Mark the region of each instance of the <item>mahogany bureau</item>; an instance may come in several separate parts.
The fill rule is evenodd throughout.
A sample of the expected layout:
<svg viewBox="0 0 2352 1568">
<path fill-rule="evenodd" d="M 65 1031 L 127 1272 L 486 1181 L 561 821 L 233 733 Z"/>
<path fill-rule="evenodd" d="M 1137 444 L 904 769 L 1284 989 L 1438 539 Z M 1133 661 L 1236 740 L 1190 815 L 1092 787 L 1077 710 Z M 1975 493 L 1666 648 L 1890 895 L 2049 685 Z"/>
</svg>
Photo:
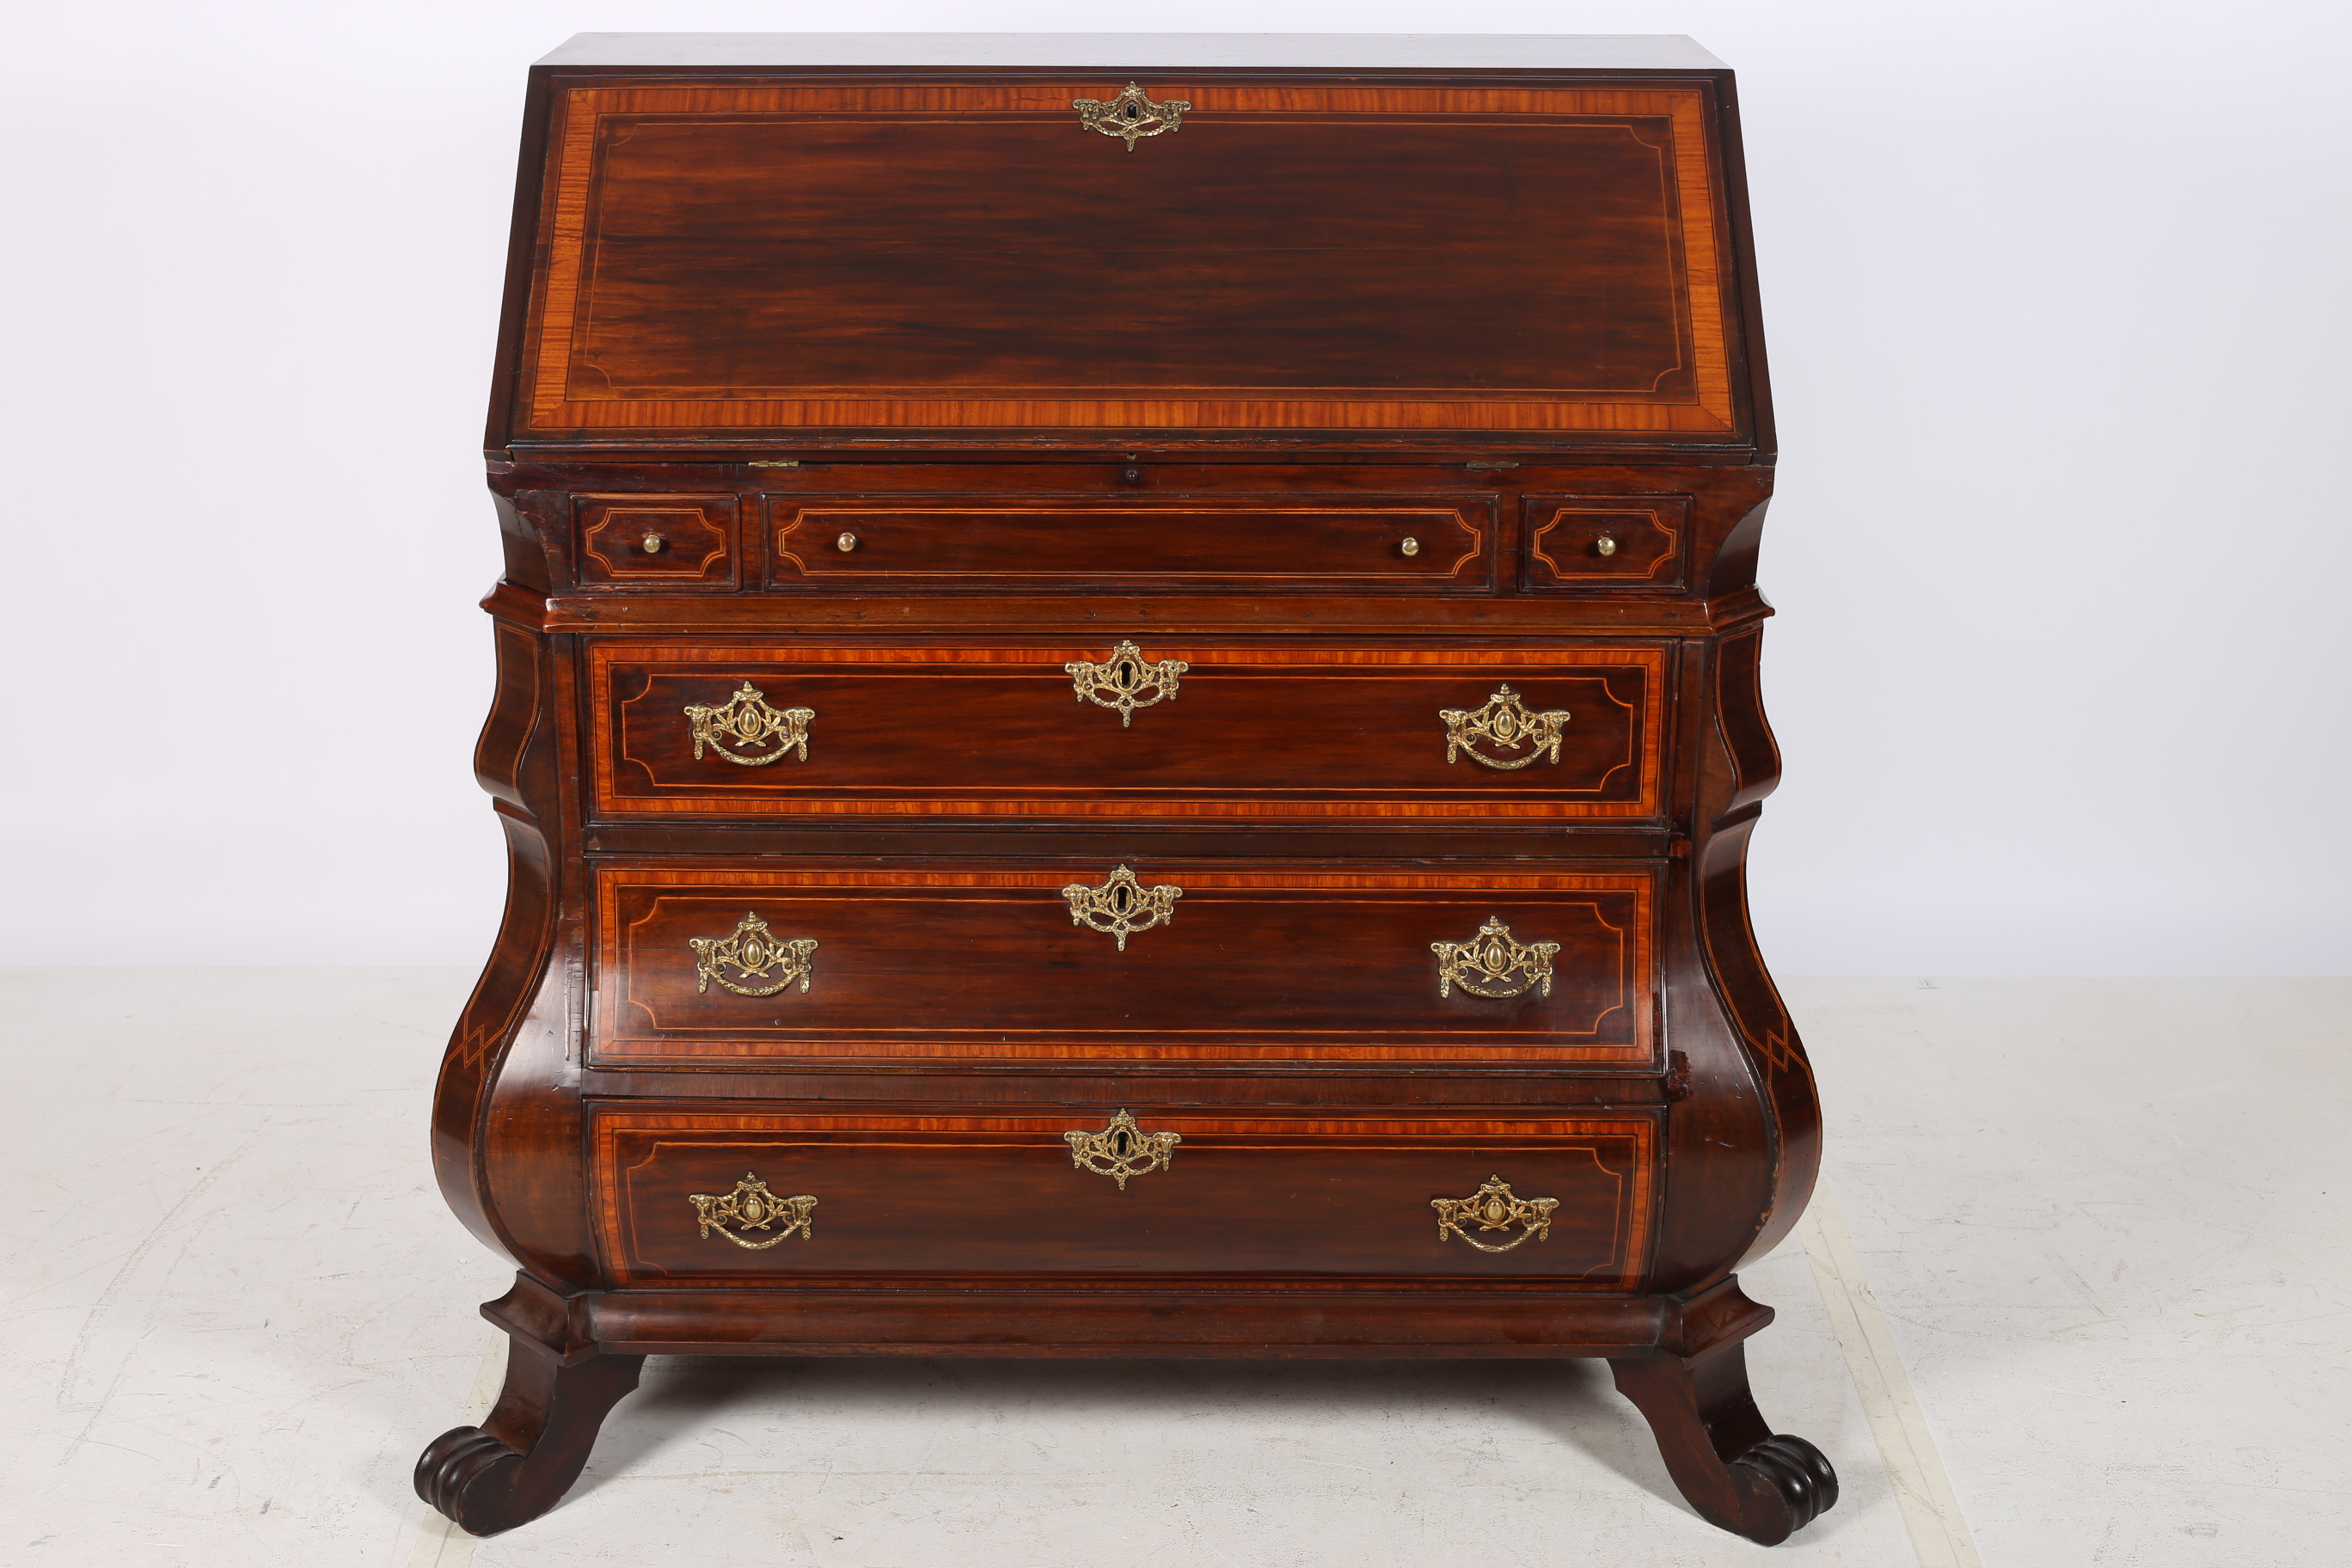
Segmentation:
<svg viewBox="0 0 2352 1568">
<path fill-rule="evenodd" d="M 1731 72 L 1685 39 L 585 35 L 533 68 L 487 456 L 507 557 L 490 598 L 499 685 L 476 763 L 511 847 L 505 924 L 448 1049 L 435 1109 L 435 1161 L 450 1205 L 519 1274 L 486 1313 L 513 1342 L 496 1410 L 425 1449 L 418 1491 L 470 1531 L 506 1530 L 555 1505 L 647 1354 L 1606 1357 L 1696 1510 L 1754 1542 L 1778 1542 L 1836 1499 L 1822 1455 L 1768 1426 L 1748 1395 L 1741 1343 L 1770 1321 L 1733 1274 L 1790 1230 L 1814 1179 L 1820 1125 L 1808 1065 L 1748 931 L 1743 849 L 1778 763 L 1759 701 L 1757 550 L 1774 460 Z"/>
</svg>

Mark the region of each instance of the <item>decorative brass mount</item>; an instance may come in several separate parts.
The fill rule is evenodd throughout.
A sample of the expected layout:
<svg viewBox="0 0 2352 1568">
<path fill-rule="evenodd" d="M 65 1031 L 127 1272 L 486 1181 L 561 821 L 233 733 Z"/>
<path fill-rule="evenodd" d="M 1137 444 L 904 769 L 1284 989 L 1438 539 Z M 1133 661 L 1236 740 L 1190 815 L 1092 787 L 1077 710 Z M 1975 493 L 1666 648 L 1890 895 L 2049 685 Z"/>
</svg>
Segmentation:
<svg viewBox="0 0 2352 1568">
<path fill-rule="evenodd" d="M 803 994 L 809 990 L 813 973 L 812 955 L 820 944 L 813 939 L 775 940 L 767 922 L 755 912 L 748 912 L 731 935 L 724 939 L 691 938 L 688 943 L 696 955 L 698 973 L 698 993 L 705 992 L 714 980 L 724 989 L 746 996 L 761 997 L 776 994 L 796 982 Z M 781 966 L 782 977 L 764 987 L 746 985 L 729 979 L 719 973 L 721 964 L 735 967 L 745 979 L 761 978 Z"/>
<path fill-rule="evenodd" d="M 1072 101 L 1083 126 L 1108 136 L 1123 138 L 1128 153 L 1133 153 L 1137 140 L 1178 131 L 1183 115 L 1193 108 L 1190 100 L 1152 101 L 1136 82 L 1131 81 L 1109 100 L 1081 99 Z"/>
<path fill-rule="evenodd" d="M 1068 902 L 1073 923 L 1116 936 L 1118 950 L 1123 952 L 1129 934 L 1171 922 L 1173 903 L 1184 891 L 1171 882 L 1145 889 L 1130 868 L 1120 864 L 1098 889 L 1074 882 L 1061 889 Z"/>
<path fill-rule="evenodd" d="M 765 766 L 796 749 L 800 761 L 808 757 L 808 723 L 815 717 L 814 709 L 798 708 L 778 710 L 764 701 L 764 694 L 747 680 L 724 706 L 688 705 L 682 710 L 691 722 L 695 758 L 699 761 L 707 744 L 724 759 L 743 766 Z M 729 750 L 726 742 L 756 748 L 773 742 L 775 749 L 763 754 L 743 755 Z"/>
<path fill-rule="evenodd" d="M 1562 731 L 1572 716 L 1569 710 L 1530 711 L 1507 684 L 1500 687 L 1481 709 L 1475 710 L 1441 710 L 1438 715 L 1447 727 L 1447 760 L 1450 765 L 1457 760 L 1457 752 L 1467 752 L 1474 761 L 1490 768 L 1507 771 L 1526 767 L 1546 754 L 1553 763 L 1559 763 Z M 1485 741 L 1507 750 L 1528 747 L 1527 754 L 1512 759 L 1491 757 L 1477 751 L 1473 742 Z"/>
<path fill-rule="evenodd" d="M 1123 639 L 1102 662 L 1070 661 L 1064 668 L 1071 676 L 1075 694 L 1080 700 L 1121 712 L 1122 727 L 1129 727 L 1134 710 L 1179 696 L 1179 679 L 1191 668 L 1182 660 L 1147 661 L 1134 641 Z"/>
<path fill-rule="evenodd" d="M 1123 1108 L 1101 1132 L 1073 1130 L 1062 1134 L 1070 1147 L 1074 1167 L 1113 1178 L 1122 1192 L 1129 1177 L 1169 1168 L 1175 1146 L 1181 1142 L 1181 1135 L 1173 1132 L 1143 1133 L 1129 1113 Z"/>
<path fill-rule="evenodd" d="M 1507 923 L 1491 915 L 1469 942 L 1432 942 L 1431 951 L 1437 955 L 1441 980 L 1441 999 L 1447 997 L 1455 984 L 1473 995 L 1496 999 L 1513 997 L 1539 984 L 1541 995 L 1549 997 L 1552 976 L 1551 959 L 1561 944 L 1555 942 L 1520 943 L 1513 940 Z"/>
<path fill-rule="evenodd" d="M 747 1249 L 764 1250 L 795 1236 L 813 1240 L 813 1212 L 818 1198 L 804 1194 L 778 1199 L 756 1174 L 747 1173 L 732 1193 L 724 1194 L 688 1194 L 697 1210 L 699 1237 L 705 1240 L 716 1234 Z M 731 1224 L 745 1231 L 768 1231 L 780 1220 L 786 1221 L 783 1230 L 766 1240 L 751 1241 L 727 1227 Z"/>
<path fill-rule="evenodd" d="M 1549 1198 L 1519 1199 L 1499 1176 L 1493 1176 L 1472 1196 L 1461 1199 L 1434 1198 L 1430 1201 L 1437 1217 L 1438 1237 L 1442 1243 L 1449 1231 L 1477 1249 L 1491 1253 L 1507 1252 L 1529 1240 L 1547 1238 L 1551 1218 L 1559 1200 Z M 1496 1246 L 1481 1242 L 1463 1227 L 1467 1222 L 1482 1232 L 1509 1231 L 1515 1226 L 1524 1227 L 1517 1237 Z"/>
</svg>

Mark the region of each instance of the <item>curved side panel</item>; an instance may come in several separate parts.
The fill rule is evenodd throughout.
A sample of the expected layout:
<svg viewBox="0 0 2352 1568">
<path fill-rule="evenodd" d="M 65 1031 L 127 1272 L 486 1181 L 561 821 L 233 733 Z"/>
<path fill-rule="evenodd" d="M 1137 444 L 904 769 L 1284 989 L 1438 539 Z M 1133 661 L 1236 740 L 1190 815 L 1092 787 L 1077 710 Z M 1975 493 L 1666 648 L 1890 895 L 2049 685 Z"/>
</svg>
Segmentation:
<svg viewBox="0 0 2352 1568">
<path fill-rule="evenodd" d="M 436 1093 L 432 1127 L 434 1167 L 446 1201 L 472 1232 L 487 1245 L 512 1258 L 515 1251 L 495 1227 L 485 1201 L 475 1134 L 486 1113 L 492 1078 L 545 971 L 554 930 L 555 906 L 549 846 L 533 823 L 507 808 L 499 813 L 509 841 L 509 884 L 505 914 L 493 952 L 447 1046 Z"/>
<path fill-rule="evenodd" d="M 1801 1043 L 1755 942 L 1746 898 L 1745 850 L 1763 800 L 1777 784 L 1780 759 L 1762 708 L 1759 674 L 1760 634 L 1753 629 L 1723 639 L 1714 659 L 1714 710 L 1726 775 L 1719 810 L 1698 840 L 1696 852 L 1700 924 L 1717 984 L 1762 1084 L 1778 1137 L 1770 1203 L 1741 1263 L 1777 1246 L 1801 1215 L 1817 1173 L 1822 1135 L 1815 1083 Z"/>
<path fill-rule="evenodd" d="M 572 1160 L 530 1159 L 532 1152 L 577 1147 L 576 1010 L 571 1005 L 578 963 L 557 963 L 564 933 L 564 888 L 554 840 L 560 803 L 557 721 L 565 686 L 556 644 L 532 630 L 500 620 L 493 625 L 498 663 L 497 697 L 476 752 L 477 777 L 492 796 L 509 845 L 509 888 L 506 913 L 494 951 L 446 1049 L 436 1099 L 433 1137 L 436 1169 L 444 1195 L 458 1216 L 486 1244 L 544 1278 L 585 1283 L 590 1279 L 580 1193 L 542 1192 L 555 1171 L 554 1185 L 578 1185 Z"/>
</svg>

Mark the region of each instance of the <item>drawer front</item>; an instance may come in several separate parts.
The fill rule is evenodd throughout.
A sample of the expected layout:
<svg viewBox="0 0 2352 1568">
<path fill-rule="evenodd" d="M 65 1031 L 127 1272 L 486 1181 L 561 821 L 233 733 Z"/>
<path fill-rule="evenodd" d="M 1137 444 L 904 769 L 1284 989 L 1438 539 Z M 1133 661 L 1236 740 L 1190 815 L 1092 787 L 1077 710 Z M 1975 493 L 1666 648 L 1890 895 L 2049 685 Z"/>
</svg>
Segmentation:
<svg viewBox="0 0 2352 1568">
<path fill-rule="evenodd" d="M 832 869 L 600 867 L 594 1057 L 602 1065 L 720 1063 L 739 1067 L 846 1059 L 1582 1063 L 1617 1072 L 1654 1068 L 1654 873 L 1646 868 L 1526 873 L 1119 867 L 1107 862 L 1052 866 Z"/>
<path fill-rule="evenodd" d="M 575 498 L 576 577 L 583 588 L 620 587 L 731 590 L 739 585 L 740 573 L 735 540 L 736 498 L 731 495 L 582 495 Z"/>
<path fill-rule="evenodd" d="M 1657 646 L 1525 649 L 1222 646 L 1112 634 L 1087 645 L 820 647 L 596 645 L 590 650 L 596 809 L 607 816 L 694 815 L 1023 816 L 1311 819 L 1642 818 L 1657 816 L 1666 652 Z"/>
<path fill-rule="evenodd" d="M 1530 592 L 1623 588 L 1649 591 L 1683 588 L 1690 500 L 1684 497 L 1571 496 L 1531 496 L 1525 499 L 1525 550 L 1520 582 Z"/>
<path fill-rule="evenodd" d="M 1118 1137 L 1119 1124 L 1101 1109 L 1049 1114 L 949 1115 L 732 1114 L 670 1106 L 597 1109 L 593 1133 L 601 1243 L 618 1283 L 652 1286 L 686 1279 L 761 1284 L 824 1274 L 1022 1272 L 1118 1276 L 1156 1273 L 1541 1278 L 1553 1284 L 1612 1290 L 1632 1288 L 1646 1254 L 1654 1206 L 1655 1123 L 1644 1113 L 1485 1121 L 1169 1114 L 1137 1107 L 1123 1168 L 1100 1140 Z"/>
<path fill-rule="evenodd" d="M 992 503 L 942 499 L 771 500 L 770 583 L 776 587 L 824 586 L 878 592 L 1069 587 L 1257 589 L 1276 592 L 1357 588 L 1383 592 L 1487 592 L 1493 581 L 1494 504 L 1486 499 L 1391 500 L 1241 496 L 1182 501 L 1106 502 L 1098 498 L 1027 497 Z"/>
</svg>

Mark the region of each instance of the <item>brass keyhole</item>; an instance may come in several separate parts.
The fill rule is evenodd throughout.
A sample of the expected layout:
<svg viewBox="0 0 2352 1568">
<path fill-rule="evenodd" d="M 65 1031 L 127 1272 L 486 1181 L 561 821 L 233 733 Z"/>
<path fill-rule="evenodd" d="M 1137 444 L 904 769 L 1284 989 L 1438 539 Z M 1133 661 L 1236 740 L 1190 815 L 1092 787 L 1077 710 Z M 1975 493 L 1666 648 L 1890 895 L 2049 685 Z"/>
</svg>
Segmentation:
<svg viewBox="0 0 2352 1568">
<path fill-rule="evenodd" d="M 649 554 L 658 553 L 665 546 L 665 537 L 657 532 L 648 532 L 643 537 L 642 545 L 644 552 Z"/>
</svg>

